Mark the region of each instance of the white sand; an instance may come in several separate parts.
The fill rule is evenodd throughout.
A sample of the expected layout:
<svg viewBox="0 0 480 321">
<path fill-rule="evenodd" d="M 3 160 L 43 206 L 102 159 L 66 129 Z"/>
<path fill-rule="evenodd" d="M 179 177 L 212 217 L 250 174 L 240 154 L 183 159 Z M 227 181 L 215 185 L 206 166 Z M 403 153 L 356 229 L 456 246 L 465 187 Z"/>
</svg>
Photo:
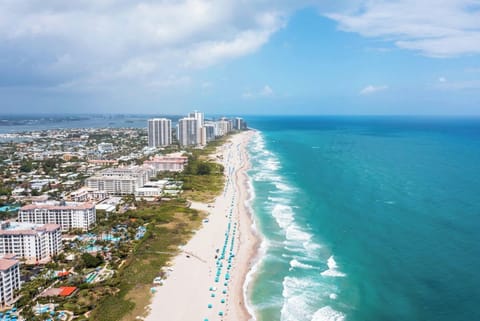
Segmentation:
<svg viewBox="0 0 480 321">
<path fill-rule="evenodd" d="M 217 197 L 212 207 L 199 203 L 192 203 L 192 207 L 209 212 L 209 222 L 203 225 L 183 248 L 183 252 L 172 261 L 172 270 L 162 286 L 157 287 L 157 291 L 154 295 L 150 307 L 150 312 L 145 320 L 150 321 L 166 320 L 171 321 L 217 320 L 232 321 L 245 321 L 252 318 L 245 309 L 243 287 L 246 275 L 252 264 L 259 242 L 251 227 L 252 223 L 250 215 L 245 205 L 248 195 L 246 171 L 249 165 L 246 146 L 253 133 L 244 132 L 234 136 L 220 150 L 225 168 L 226 178 L 225 192 Z M 219 260 L 215 259 L 215 255 L 220 256 L 223 248 L 228 230 L 228 240 L 218 282 L 215 282 Z M 234 241 L 233 256 L 231 260 L 231 269 L 227 270 L 232 238 Z M 231 277 L 226 282 L 226 272 Z M 215 287 L 215 291 L 210 291 L 210 287 Z M 218 248 L 220 253 L 215 253 Z M 221 303 L 222 298 L 226 303 Z M 227 229 L 230 222 L 230 230 Z M 223 316 L 218 315 L 222 312 Z"/>
</svg>

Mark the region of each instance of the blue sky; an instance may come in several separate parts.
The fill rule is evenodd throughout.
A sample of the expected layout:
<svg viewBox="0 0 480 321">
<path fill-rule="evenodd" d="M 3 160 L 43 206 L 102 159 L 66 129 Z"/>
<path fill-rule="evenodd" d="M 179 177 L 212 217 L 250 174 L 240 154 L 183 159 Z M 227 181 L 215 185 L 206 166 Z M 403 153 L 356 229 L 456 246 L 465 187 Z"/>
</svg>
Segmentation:
<svg viewBox="0 0 480 321">
<path fill-rule="evenodd" d="M 4 1 L 0 3 L 0 113 L 45 113 L 68 112 L 180 114 L 196 108 L 211 113 L 268 114 L 480 114 L 480 0 L 424 0 L 420 3 L 411 0 L 379 1 L 344 1 L 339 5 L 330 1 L 254 0 L 244 2 L 231 0 L 141 1 L 81 0 L 73 4 L 61 0 Z"/>
</svg>

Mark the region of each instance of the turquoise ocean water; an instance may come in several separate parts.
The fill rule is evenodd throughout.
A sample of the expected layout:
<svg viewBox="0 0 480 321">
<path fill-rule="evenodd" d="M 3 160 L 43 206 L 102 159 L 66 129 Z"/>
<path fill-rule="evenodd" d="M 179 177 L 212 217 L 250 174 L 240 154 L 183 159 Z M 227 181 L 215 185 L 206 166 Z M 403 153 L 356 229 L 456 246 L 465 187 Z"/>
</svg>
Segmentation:
<svg viewBox="0 0 480 321">
<path fill-rule="evenodd" d="M 249 295 L 258 320 L 306 320 L 480 320 L 480 278 L 478 274 L 480 270 L 480 119 L 452 118 L 364 117 L 249 117 L 249 126 L 259 130 L 249 147 L 253 166 L 249 173 L 255 195 L 252 201 L 258 228 L 265 239 L 262 249 L 262 260 L 258 263 Z"/>
</svg>

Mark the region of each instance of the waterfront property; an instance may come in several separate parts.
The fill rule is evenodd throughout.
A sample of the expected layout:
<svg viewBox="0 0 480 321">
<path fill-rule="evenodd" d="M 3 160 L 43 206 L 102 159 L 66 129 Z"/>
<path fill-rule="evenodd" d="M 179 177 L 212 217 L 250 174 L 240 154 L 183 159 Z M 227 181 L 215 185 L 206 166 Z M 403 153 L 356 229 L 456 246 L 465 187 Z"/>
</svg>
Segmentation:
<svg viewBox="0 0 480 321">
<path fill-rule="evenodd" d="M 0 255 L 13 254 L 20 258 L 25 259 L 29 264 L 38 263 L 47 263 L 54 256 L 60 253 L 63 248 L 62 244 L 61 229 L 60 225 L 54 224 L 44 224 L 22 223 L 5 221 L 0 224 Z"/>
<path fill-rule="evenodd" d="M 3 307 L 10 304 L 14 301 L 15 297 L 15 292 L 20 289 L 20 278 L 19 261 L 14 258 L 9 257 L 0 258 L 0 305 Z"/>
<path fill-rule="evenodd" d="M 84 202 L 52 202 L 54 203 L 32 204 L 24 206 L 19 210 L 19 221 L 40 224 L 60 224 L 62 231 L 67 231 L 71 229 L 76 229 L 87 230 L 94 226 L 96 221 L 96 212 L 94 203 Z"/>
<path fill-rule="evenodd" d="M 91 188 L 101 191 L 105 191 L 110 194 L 115 195 L 126 195 L 135 194 L 136 190 L 144 185 L 148 180 L 149 172 L 147 169 L 139 167 L 121 167 L 117 168 L 110 168 L 101 171 L 86 180 L 86 185 Z"/>
</svg>

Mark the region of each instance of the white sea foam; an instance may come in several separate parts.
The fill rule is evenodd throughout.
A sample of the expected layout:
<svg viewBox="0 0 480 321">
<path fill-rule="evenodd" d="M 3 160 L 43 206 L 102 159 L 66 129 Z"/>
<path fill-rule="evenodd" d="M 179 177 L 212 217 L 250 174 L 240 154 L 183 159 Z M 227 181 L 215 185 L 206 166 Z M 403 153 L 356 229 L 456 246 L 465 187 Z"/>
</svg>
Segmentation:
<svg viewBox="0 0 480 321">
<path fill-rule="evenodd" d="M 333 277 L 344 277 L 347 275 L 346 274 L 339 271 L 338 272 L 338 267 L 336 261 L 335 261 L 333 256 L 330 256 L 328 260 L 327 261 L 328 269 L 322 272 L 321 273 L 322 276 Z"/>
<path fill-rule="evenodd" d="M 333 293 L 332 292 L 329 296 L 330 299 L 335 300 L 337 299 L 337 294 Z"/>
<path fill-rule="evenodd" d="M 316 311 L 311 320 L 312 321 L 344 321 L 346 316 L 342 313 L 333 309 L 333 308 L 329 306 L 326 306 Z"/>
<path fill-rule="evenodd" d="M 275 204 L 272 210 L 272 214 L 273 216 L 276 220 L 279 226 L 283 229 L 287 229 L 291 225 L 294 220 L 292 208 L 290 206 L 281 204 Z"/>
<path fill-rule="evenodd" d="M 312 283 L 309 279 L 303 278 L 292 277 L 286 276 L 283 281 L 283 289 L 282 294 L 284 298 L 284 303 L 281 310 L 281 321 L 307 320 L 309 314 L 312 314 L 308 312 L 310 310 L 309 303 L 308 289 L 312 287 Z"/>
<path fill-rule="evenodd" d="M 290 270 L 293 270 L 295 268 L 310 269 L 314 269 L 315 267 L 311 265 L 307 264 L 301 262 L 296 259 L 292 259 L 290 262 Z"/>
<path fill-rule="evenodd" d="M 280 190 L 284 192 L 288 192 L 293 190 L 293 187 L 286 184 L 282 182 L 274 182 L 274 185 Z"/>
<path fill-rule="evenodd" d="M 301 229 L 297 224 L 289 224 L 286 229 L 286 239 L 290 241 L 295 241 L 299 243 L 300 244 L 305 244 L 303 243 L 308 242 L 311 240 L 312 236 L 311 234 L 302 230 Z"/>
</svg>

